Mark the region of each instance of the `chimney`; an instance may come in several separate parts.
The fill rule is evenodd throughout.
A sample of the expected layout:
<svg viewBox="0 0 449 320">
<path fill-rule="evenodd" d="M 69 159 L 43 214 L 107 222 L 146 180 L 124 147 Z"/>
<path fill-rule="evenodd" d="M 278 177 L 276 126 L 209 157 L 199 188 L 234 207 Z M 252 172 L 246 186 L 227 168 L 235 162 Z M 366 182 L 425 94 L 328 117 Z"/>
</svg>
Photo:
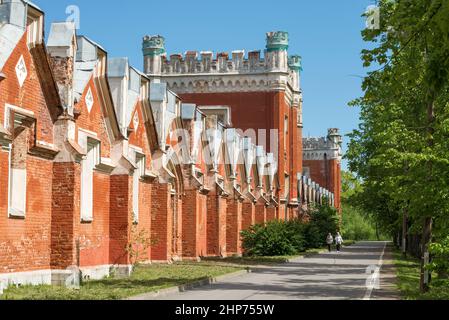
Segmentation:
<svg viewBox="0 0 449 320">
<path fill-rule="evenodd" d="M 75 24 L 71 22 L 52 23 L 47 45 L 47 49 L 50 59 L 54 76 L 58 89 L 62 105 L 65 110 L 67 110 L 68 114 L 73 116 L 74 97 L 73 88 L 73 82 L 74 68 L 77 46 Z"/>
</svg>

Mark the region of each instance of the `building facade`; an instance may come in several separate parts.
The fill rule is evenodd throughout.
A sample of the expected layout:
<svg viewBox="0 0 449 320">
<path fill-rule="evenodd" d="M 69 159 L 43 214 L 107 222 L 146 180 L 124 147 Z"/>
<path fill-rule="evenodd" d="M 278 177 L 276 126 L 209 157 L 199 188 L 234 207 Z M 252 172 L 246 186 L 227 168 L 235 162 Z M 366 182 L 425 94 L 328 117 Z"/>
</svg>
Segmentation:
<svg viewBox="0 0 449 320">
<path fill-rule="evenodd" d="M 46 44 L 43 37 L 44 11 L 26 0 L 0 0 L 0 292 L 9 285 L 42 284 L 72 285 L 79 279 L 99 279 L 112 273 L 128 275 L 136 262 L 169 262 L 179 260 L 196 260 L 208 256 L 242 255 L 240 232 L 255 224 L 298 217 L 314 204 L 332 199 L 330 191 L 333 186 L 337 196 L 338 183 L 330 184 L 328 190 L 312 188 L 314 176 L 303 175 L 301 96 L 299 82 L 300 58 L 287 56 L 288 36 L 282 32 L 268 33 L 265 60 L 255 51 L 246 60 L 242 51 L 234 52 L 232 60 L 222 53 L 215 60 L 210 53 L 202 53 L 201 62 L 194 53 L 188 53 L 185 59 L 175 56 L 166 61 L 162 37 L 144 37 L 145 73 L 131 66 L 127 58 L 110 58 L 105 48 L 87 37 L 77 34 L 73 22 L 52 23 Z"/>
<path fill-rule="evenodd" d="M 269 32 L 266 39 L 266 49 L 262 58 L 261 51 L 249 51 L 247 59 L 243 50 L 233 51 L 231 57 L 226 53 L 217 53 L 216 58 L 212 52 L 203 52 L 189 51 L 184 54 L 171 54 L 168 60 L 165 48 L 165 39 L 161 36 L 146 36 L 143 40 L 144 70 L 149 78 L 163 81 L 186 102 L 194 102 L 209 112 L 222 115 L 229 110 L 230 117 L 220 119 L 227 126 L 232 126 L 238 129 L 241 135 L 262 146 L 272 154 L 277 167 L 277 176 L 279 188 L 272 195 L 278 204 L 276 216 L 284 218 L 298 216 L 300 205 L 298 197 L 298 183 L 301 179 L 302 165 L 302 95 L 300 84 L 301 58 L 296 55 L 288 56 L 289 37 L 287 32 Z"/>
<path fill-rule="evenodd" d="M 304 175 L 307 177 L 312 179 L 316 183 L 315 187 L 319 189 L 323 188 L 331 192 L 331 199 L 334 206 L 340 210 L 341 210 L 341 183 L 342 137 L 338 129 L 328 129 L 328 136 L 316 138 L 308 137 L 303 139 L 303 157 Z"/>
</svg>

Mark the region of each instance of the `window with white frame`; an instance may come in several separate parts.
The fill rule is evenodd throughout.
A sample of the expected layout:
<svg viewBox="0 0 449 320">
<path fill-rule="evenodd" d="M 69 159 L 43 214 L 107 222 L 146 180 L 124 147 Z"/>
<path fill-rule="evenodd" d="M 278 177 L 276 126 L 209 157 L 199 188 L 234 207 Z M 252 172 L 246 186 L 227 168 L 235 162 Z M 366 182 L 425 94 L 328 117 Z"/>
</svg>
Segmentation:
<svg viewBox="0 0 449 320">
<path fill-rule="evenodd" d="M 93 222 L 93 197 L 94 191 L 93 186 L 94 170 L 96 166 L 100 164 L 101 160 L 100 147 L 100 141 L 97 140 L 90 137 L 85 137 L 85 144 L 87 153 L 85 159 L 81 163 L 81 222 Z"/>
<path fill-rule="evenodd" d="M 289 175 L 285 175 L 285 185 L 284 190 L 285 188 L 284 192 L 285 191 L 284 197 L 285 199 L 289 199 L 290 197 L 290 177 Z"/>
<path fill-rule="evenodd" d="M 42 14 L 33 8 L 29 7 L 28 9 L 27 28 L 27 43 L 29 47 L 29 48 L 33 48 L 36 44 L 40 44 L 42 43 L 43 25 L 43 18 Z"/>
<path fill-rule="evenodd" d="M 135 152 L 135 161 L 137 168 L 134 172 L 133 177 L 133 222 L 138 224 L 139 220 L 139 201 L 140 189 L 139 191 L 140 185 L 140 178 L 144 176 L 145 174 L 145 157 L 142 153 Z"/>
<path fill-rule="evenodd" d="M 5 112 L 5 127 L 11 132 L 12 138 L 12 143 L 9 148 L 9 160 L 8 203 L 8 216 L 11 218 L 25 218 L 26 212 L 27 184 L 27 164 L 28 144 L 30 137 L 30 131 L 35 123 L 34 113 L 15 106 L 6 105 Z"/>
<path fill-rule="evenodd" d="M 288 142 L 289 124 L 289 118 L 286 116 L 285 115 L 284 122 L 284 150 L 286 151 L 288 147 Z"/>
<path fill-rule="evenodd" d="M 9 217 L 24 218 L 26 211 L 27 178 L 26 158 L 27 156 L 27 138 L 28 130 L 22 127 L 14 129 L 14 139 L 11 148 L 9 159 Z"/>
</svg>

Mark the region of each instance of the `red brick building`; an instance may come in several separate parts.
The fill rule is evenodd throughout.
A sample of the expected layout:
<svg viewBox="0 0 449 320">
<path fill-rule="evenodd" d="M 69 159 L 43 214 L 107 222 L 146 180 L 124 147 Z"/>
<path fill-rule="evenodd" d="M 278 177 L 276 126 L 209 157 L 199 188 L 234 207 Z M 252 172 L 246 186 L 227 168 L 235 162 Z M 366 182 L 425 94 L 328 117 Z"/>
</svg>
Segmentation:
<svg viewBox="0 0 449 320">
<path fill-rule="evenodd" d="M 329 129 L 327 137 L 313 138 L 303 138 L 304 155 L 304 159 L 303 163 L 304 167 L 304 174 L 307 178 L 311 178 L 315 183 L 315 189 L 326 189 L 331 193 L 329 196 L 332 203 L 336 208 L 341 209 L 341 169 L 342 151 L 341 147 L 342 139 L 338 129 Z"/>
<path fill-rule="evenodd" d="M 164 60 L 163 40 L 160 36 L 144 38 L 145 74 L 130 66 L 127 58 L 109 58 L 105 49 L 87 37 L 76 34 L 74 23 L 52 23 L 47 45 L 43 41 L 44 12 L 27 1 L 0 1 L 0 158 L 0 291 L 11 284 L 76 284 L 76 279 L 99 279 L 112 273 L 129 274 L 135 262 L 167 262 L 179 260 L 195 260 L 207 256 L 242 255 L 240 232 L 252 226 L 277 219 L 292 219 L 307 211 L 310 204 L 322 202 L 323 196 L 329 196 L 339 207 L 339 158 L 335 157 L 336 133 L 329 133 L 333 155 L 321 170 L 305 149 L 305 176 L 303 170 L 301 95 L 299 83 L 300 61 L 299 56 L 287 57 L 288 35 L 282 32 L 268 34 L 265 58 L 261 59 L 259 52 L 252 52 L 246 60 L 242 51 L 233 52 L 232 60 L 220 53 L 214 61 L 211 53 L 203 52 L 201 61 L 194 52 L 188 52 L 185 59 L 174 54 L 169 61 Z M 324 189 L 312 184 L 312 178 L 335 193 L 335 199 Z"/>
<path fill-rule="evenodd" d="M 143 47 L 145 71 L 150 78 L 163 81 L 186 102 L 196 103 L 203 108 L 220 115 L 228 109 L 230 113 L 226 125 L 238 128 L 242 136 L 251 138 L 254 142 L 273 154 L 273 159 L 276 163 L 277 185 L 271 191 L 270 197 L 278 203 L 276 216 L 282 218 L 297 217 L 299 213 L 298 184 L 301 180 L 299 176 L 302 171 L 302 97 L 299 80 L 301 67 L 300 56 L 288 56 L 288 33 L 284 32 L 267 33 L 267 46 L 263 60 L 259 51 L 250 52 L 246 60 L 244 51 L 233 51 L 231 59 L 227 53 L 219 53 L 215 60 L 211 52 L 199 52 L 189 51 L 184 56 L 177 54 L 171 55 L 169 60 L 165 59 L 164 38 L 157 36 L 144 38 Z"/>
</svg>

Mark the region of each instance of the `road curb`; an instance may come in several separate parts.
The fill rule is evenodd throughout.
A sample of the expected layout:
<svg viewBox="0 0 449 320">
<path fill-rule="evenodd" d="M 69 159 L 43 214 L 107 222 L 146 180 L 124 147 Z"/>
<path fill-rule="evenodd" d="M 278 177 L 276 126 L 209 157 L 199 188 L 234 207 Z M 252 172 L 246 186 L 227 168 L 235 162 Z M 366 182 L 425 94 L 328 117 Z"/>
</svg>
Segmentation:
<svg viewBox="0 0 449 320">
<path fill-rule="evenodd" d="M 247 268 L 243 270 L 223 275 L 215 277 L 211 277 L 209 278 L 178 286 L 165 289 L 162 289 L 158 291 L 146 293 L 125 299 L 123 300 L 130 300 L 137 301 L 150 300 L 172 294 L 180 293 L 196 288 L 213 284 L 214 283 L 231 278 L 237 277 L 242 275 L 247 274 L 252 272 L 251 268 Z"/>
</svg>

